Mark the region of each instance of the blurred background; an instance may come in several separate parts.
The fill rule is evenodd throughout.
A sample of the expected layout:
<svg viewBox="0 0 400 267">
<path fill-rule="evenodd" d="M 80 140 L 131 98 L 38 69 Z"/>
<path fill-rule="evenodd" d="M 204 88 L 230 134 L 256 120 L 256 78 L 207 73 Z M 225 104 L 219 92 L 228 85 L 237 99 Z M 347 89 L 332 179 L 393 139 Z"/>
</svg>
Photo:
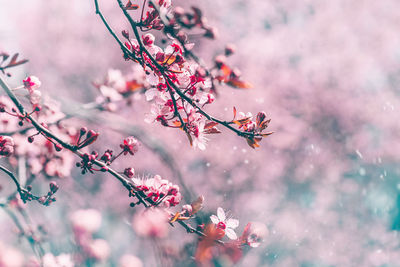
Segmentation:
<svg viewBox="0 0 400 267">
<path fill-rule="evenodd" d="M 219 36 L 215 41 L 200 39 L 193 35 L 194 50 L 208 62 L 223 51 L 225 44 L 232 42 L 238 49 L 228 62 L 242 71 L 242 77 L 255 86 L 250 90 L 238 90 L 222 86 L 215 104 L 207 110 L 221 118 L 231 119 L 233 105 L 240 111 L 256 113 L 263 109 L 272 120 L 269 129 L 276 132 L 261 142 L 261 148 L 253 150 L 240 138 L 225 130 L 219 135 L 211 136 L 205 151 L 193 150 L 182 132 L 164 128 L 157 124 L 146 124 L 143 120 L 150 107 L 143 96 L 137 95 L 132 105 L 121 107 L 116 114 L 85 114 L 92 120 L 77 122 L 79 127 L 89 125 L 102 133 L 95 145 L 102 150 L 111 147 L 117 148 L 120 141 L 130 135 L 149 139 L 152 146 L 142 146 L 137 155 L 117 164 L 133 166 L 139 176 L 158 174 L 179 185 L 185 198 L 193 200 L 199 195 L 205 195 L 204 219 L 221 207 L 240 220 L 239 233 L 249 221 L 266 224 L 269 233 L 260 247 L 249 250 L 237 266 L 300 266 L 304 267 L 343 266 L 400 266 L 399 236 L 400 222 L 400 126 L 399 122 L 400 82 L 400 2 L 393 0 L 332 1 L 218 0 L 186 1 L 173 0 L 173 5 L 186 8 L 195 5 L 202 9 L 210 24 L 218 28 Z M 12 53 L 18 52 L 30 62 L 14 71 L 9 83 L 16 86 L 28 75 L 38 76 L 42 82 L 41 91 L 64 104 L 61 109 L 70 110 L 80 104 L 94 101 L 99 92 L 91 83 L 104 77 L 109 69 L 119 69 L 125 74 L 132 72 L 132 62 L 125 62 L 117 45 L 96 15 L 92 1 L 0 0 L 0 49 Z M 137 208 L 130 208 L 127 194 L 117 182 L 105 175 L 81 175 L 75 167 L 70 176 L 57 180 L 60 185 L 57 202 L 47 208 L 32 202 L 25 207 L 36 224 L 44 224 L 48 230 L 48 239 L 43 248 L 55 255 L 75 252 L 70 215 L 78 209 L 96 209 L 101 213 L 102 223 L 94 235 L 109 243 L 108 256 L 92 266 L 121 266 L 122 256 L 131 255 L 144 266 L 193 266 L 191 243 L 196 239 L 177 227 L 169 229 L 169 236 L 159 242 L 137 236 L 130 225 Z M 0 246 L 13 251 L 26 262 L 33 256 L 28 243 L 17 236 L 10 218 L 0 210 Z M 116 32 L 129 29 L 115 1 L 99 1 L 104 14 Z M 0 183 L 3 187 L 2 197 L 15 188 L 3 176 Z M 36 191 L 46 191 L 39 181 L 49 179 L 39 176 L 34 185 Z M 162 258 L 169 253 L 174 262 L 163 262 Z M 119 124 L 116 116 L 124 118 Z"/>
</svg>

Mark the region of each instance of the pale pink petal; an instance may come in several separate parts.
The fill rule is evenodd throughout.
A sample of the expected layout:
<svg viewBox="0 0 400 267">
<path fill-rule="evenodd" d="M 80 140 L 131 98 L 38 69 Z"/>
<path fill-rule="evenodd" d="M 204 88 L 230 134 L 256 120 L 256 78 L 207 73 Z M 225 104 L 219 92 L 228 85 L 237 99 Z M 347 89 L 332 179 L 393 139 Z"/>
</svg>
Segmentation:
<svg viewBox="0 0 400 267">
<path fill-rule="evenodd" d="M 227 228 L 225 231 L 226 236 L 231 239 L 234 240 L 238 239 L 237 238 L 237 236 L 233 229 Z"/>
<path fill-rule="evenodd" d="M 210 216 L 211 221 L 215 224 L 218 224 L 219 222 L 219 220 L 217 216 L 213 215 Z"/>
<path fill-rule="evenodd" d="M 235 219 L 228 219 L 226 223 L 227 228 L 231 228 L 234 229 L 238 227 L 239 225 L 239 220 Z"/>
<path fill-rule="evenodd" d="M 224 222 L 226 218 L 224 210 L 220 207 L 217 209 L 217 215 L 219 219 L 219 220 Z"/>
<path fill-rule="evenodd" d="M 149 101 L 153 100 L 158 94 L 158 90 L 153 88 L 151 89 L 150 89 L 145 92 L 146 100 Z"/>
</svg>

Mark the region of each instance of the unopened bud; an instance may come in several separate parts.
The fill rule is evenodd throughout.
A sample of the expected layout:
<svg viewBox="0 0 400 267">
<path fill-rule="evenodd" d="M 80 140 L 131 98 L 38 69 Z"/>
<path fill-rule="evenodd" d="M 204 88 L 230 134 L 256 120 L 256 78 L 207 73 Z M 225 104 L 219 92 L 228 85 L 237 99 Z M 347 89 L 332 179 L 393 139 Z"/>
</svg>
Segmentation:
<svg viewBox="0 0 400 267">
<path fill-rule="evenodd" d="M 126 168 L 124 171 L 124 175 L 125 175 L 130 178 L 132 178 L 135 174 L 134 168 Z"/>
<path fill-rule="evenodd" d="M 58 152 L 62 150 L 62 146 L 59 144 L 55 144 L 54 146 L 56 151 Z"/>
<path fill-rule="evenodd" d="M 53 193 L 58 192 L 56 191 L 60 188 L 59 187 L 56 183 L 57 182 L 52 181 L 49 185 L 51 192 Z"/>
<path fill-rule="evenodd" d="M 103 172 L 107 172 L 108 171 L 108 167 L 104 166 L 102 167 L 101 168 L 102 173 Z"/>
<path fill-rule="evenodd" d="M 129 39 L 129 32 L 125 30 L 122 31 L 122 36 L 128 39 Z"/>
<path fill-rule="evenodd" d="M 227 44 L 225 48 L 225 55 L 228 56 L 232 55 L 234 52 L 235 54 L 236 48 L 233 44 Z"/>
<path fill-rule="evenodd" d="M 82 135 L 86 133 L 87 132 L 87 128 L 86 127 L 82 127 L 80 130 L 80 134 Z"/>
</svg>

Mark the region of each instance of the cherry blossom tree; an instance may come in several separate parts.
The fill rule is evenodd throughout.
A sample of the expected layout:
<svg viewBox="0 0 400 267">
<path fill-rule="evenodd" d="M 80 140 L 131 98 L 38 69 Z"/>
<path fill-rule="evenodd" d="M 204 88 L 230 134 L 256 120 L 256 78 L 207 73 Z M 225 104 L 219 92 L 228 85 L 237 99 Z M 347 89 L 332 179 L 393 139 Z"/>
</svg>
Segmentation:
<svg viewBox="0 0 400 267">
<path fill-rule="evenodd" d="M 0 266 L 160 266 L 397 266 L 399 262 L 398 243 L 399 216 L 398 129 L 397 117 L 399 74 L 398 1 L 381 1 L 252 1 L 235 0 L 171 1 L 54 1 L 32 0 L 12 1 L 0 0 L 0 73 L 1 80 L 0 147 Z"/>
</svg>

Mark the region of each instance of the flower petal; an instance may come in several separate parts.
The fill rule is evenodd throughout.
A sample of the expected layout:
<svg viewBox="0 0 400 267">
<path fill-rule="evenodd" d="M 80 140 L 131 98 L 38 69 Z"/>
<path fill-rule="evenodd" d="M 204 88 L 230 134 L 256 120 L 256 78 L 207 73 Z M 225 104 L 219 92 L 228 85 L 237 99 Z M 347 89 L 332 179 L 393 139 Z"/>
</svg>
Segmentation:
<svg viewBox="0 0 400 267">
<path fill-rule="evenodd" d="M 219 220 L 225 222 L 226 217 L 225 214 L 224 210 L 220 207 L 217 209 L 217 215 Z"/>
<path fill-rule="evenodd" d="M 219 220 L 217 216 L 213 215 L 210 216 L 211 221 L 215 224 L 218 224 L 219 222 Z"/>
<path fill-rule="evenodd" d="M 158 94 L 158 93 L 157 89 L 151 88 L 153 89 L 150 89 L 145 92 L 146 100 L 149 101 L 153 100 Z"/>
<path fill-rule="evenodd" d="M 235 229 L 236 228 L 239 226 L 239 220 L 235 219 L 228 219 L 226 222 L 226 226 L 229 228 Z"/>
<path fill-rule="evenodd" d="M 237 236 L 234 230 L 230 228 L 227 228 L 225 231 L 227 237 L 233 240 L 236 240 L 237 238 Z"/>
</svg>

